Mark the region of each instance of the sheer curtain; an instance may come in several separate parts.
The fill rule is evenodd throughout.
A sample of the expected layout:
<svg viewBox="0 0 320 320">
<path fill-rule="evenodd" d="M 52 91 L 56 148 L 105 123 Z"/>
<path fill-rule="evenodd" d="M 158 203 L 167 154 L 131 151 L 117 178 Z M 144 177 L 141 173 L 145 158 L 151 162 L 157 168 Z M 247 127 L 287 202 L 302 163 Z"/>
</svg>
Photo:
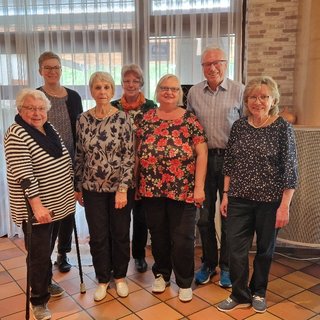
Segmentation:
<svg viewBox="0 0 320 320">
<path fill-rule="evenodd" d="M 36 87 L 42 84 L 38 71 L 37 58 L 43 51 L 51 50 L 59 54 L 62 59 L 63 75 L 61 81 L 63 85 L 77 90 L 83 98 L 85 108 L 93 106 L 87 86 L 90 75 L 96 71 L 109 71 L 113 76 L 117 85 L 115 99 L 121 95 L 120 76 L 121 66 L 126 63 L 138 63 L 144 71 L 145 79 L 144 93 L 147 97 L 154 98 L 154 89 L 159 78 L 165 73 L 173 73 L 179 76 L 182 84 L 193 84 L 202 80 L 202 72 L 200 64 L 200 55 L 203 48 L 210 44 L 223 47 L 229 55 L 229 77 L 237 80 L 241 80 L 241 44 L 242 4 L 243 0 L 89 0 L 0 0 L 0 174 L 0 236 L 6 235 L 12 236 L 20 232 L 10 220 L 3 148 L 3 137 L 7 128 L 13 121 L 15 113 L 15 95 L 23 86 Z M 78 208 L 77 219 L 80 236 L 85 236 L 87 232 L 83 211 Z"/>
</svg>

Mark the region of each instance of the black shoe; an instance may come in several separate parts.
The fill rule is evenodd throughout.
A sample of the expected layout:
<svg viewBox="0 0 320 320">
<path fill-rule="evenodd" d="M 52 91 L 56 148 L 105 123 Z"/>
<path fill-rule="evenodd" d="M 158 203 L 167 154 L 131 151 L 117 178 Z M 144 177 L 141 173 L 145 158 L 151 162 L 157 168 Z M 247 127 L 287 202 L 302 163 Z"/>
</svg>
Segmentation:
<svg viewBox="0 0 320 320">
<path fill-rule="evenodd" d="M 64 273 L 69 272 L 72 266 L 69 264 L 68 259 L 66 255 L 67 254 L 58 254 L 56 263 L 58 266 L 60 272 Z"/>
<path fill-rule="evenodd" d="M 139 259 L 135 259 L 135 267 L 138 272 L 142 273 L 146 272 L 148 266 L 146 262 L 145 258 L 137 258 Z"/>
</svg>

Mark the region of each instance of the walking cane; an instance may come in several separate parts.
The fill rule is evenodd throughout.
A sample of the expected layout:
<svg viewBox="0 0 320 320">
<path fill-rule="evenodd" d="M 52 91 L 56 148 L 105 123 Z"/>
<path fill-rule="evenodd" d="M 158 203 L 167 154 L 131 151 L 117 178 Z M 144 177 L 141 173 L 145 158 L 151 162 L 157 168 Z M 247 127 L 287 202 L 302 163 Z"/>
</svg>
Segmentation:
<svg viewBox="0 0 320 320">
<path fill-rule="evenodd" d="M 74 213 L 73 215 L 73 219 L 74 231 L 76 247 L 77 257 L 79 269 L 80 283 L 80 293 L 82 294 L 86 293 L 86 289 L 85 284 L 83 280 L 83 274 L 81 260 L 80 254 L 78 237 L 76 223 Z"/>
<path fill-rule="evenodd" d="M 23 179 L 20 184 L 23 191 L 26 204 L 27 211 L 28 213 L 27 230 L 26 235 L 27 239 L 26 243 L 27 251 L 27 267 L 26 298 L 26 305 L 25 320 L 29 320 L 30 310 L 30 303 L 29 305 L 30 299 L 30 264 L 31 246 L 32 224 L 32 217 L 33 215 L 31 207 L 26 194 L 26 190 L 31 184 L 31 183 L 30 179 Z"/>
</svg>

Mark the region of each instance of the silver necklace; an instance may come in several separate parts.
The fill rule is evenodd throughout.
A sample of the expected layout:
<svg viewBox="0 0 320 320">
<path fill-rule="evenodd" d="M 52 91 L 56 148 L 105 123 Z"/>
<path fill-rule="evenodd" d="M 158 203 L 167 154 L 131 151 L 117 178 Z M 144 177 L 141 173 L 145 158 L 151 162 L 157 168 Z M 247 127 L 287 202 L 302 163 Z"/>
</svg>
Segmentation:
<svg viewBox="0 0 320 320">
<path fill-rule="evenodd" d="M 257 126 L 254 124 L 253 119 L 253 117 L 250 121 L 250 124 L 255 128 L 260 128 L 264 126 L 268 121 L 270 118 L 270 116 L 268 116 L 265 121 L 261 124 Z"/>
<path fill-rule="evenodd" d="M 100 121 L 106 119 L 110 114 L 112 109 L 111 105 L 107 113 L 102 117 L 97 117 L 96 114 L 96 106 L 93 111 L 94 118 Z"/>
</svg>

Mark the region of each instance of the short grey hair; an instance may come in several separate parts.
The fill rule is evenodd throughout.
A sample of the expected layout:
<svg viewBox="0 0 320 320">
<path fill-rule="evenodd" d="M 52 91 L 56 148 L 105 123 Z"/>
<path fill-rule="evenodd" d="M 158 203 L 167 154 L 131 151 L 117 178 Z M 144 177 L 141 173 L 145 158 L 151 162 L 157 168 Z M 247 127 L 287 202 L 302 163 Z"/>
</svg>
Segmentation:
<svg viewBox="0 0 320 320">
<path fill-rule="evenodd" d="M 121 82 L 123 82 L 123 80 L 126 74 L 131 72 L 133 73 L 139 78 L 140 82 L 140 86 L 143 87 L 144 83 L 143 71 L 142 70 L 139 65 L 135 64 L 127 64 L 122 67 L 121 74 Z"/>
<path fill-rule="evenodd" d="M 17 94 L 16 99 L 16 105 L 18 112 L 20 112 L 24 103 L 24 102 L 27 97 L 31 97 L 37 100 L 38 100 L 42 101 L 46 109 L 46 111 L 49 111 L 51 107 L 51 105 L 50 100 L 46 97 L 45 93 L 39 90 L 34 89 L 30 88 L 24 88 Z"/>
<path fill-rule="evenodd" d="M 222 53 L 223 57 L 224 60 L 228 60 L 227 57 L 226 53 L 222 48 L 211 45 L 212 46 L 208 46 L 202 51 L 201 58 L 201 63 L 202 63 L 204 55 L 211 51 L 220 51 Z"/>
<path fill-rule="evenodd" d="M 106 72 L 98 71 L 91 75 L 89 82 L 89 87 L 91 91 L 95 81 L 99 81 L 108 82 L 111 86 L 114 95 L 115 91 L 115 83 L 113 78 L 110 73 Z"/>
<path fill-rule="evenodd" d="M 158 82 L 156 88 L 155 95 L 155 99 L 158 103 L 158 95 L 160 91 L 160 86 L 161 88 L 162 83 L 168 79 L 173 78 L 177 80 L 178 82 L 179 89 L 179 93 L 178 106 L 183 106 L 183 92 L 179 78 L 176 75 L 172 74 L 167 74 L 163 76 L 162 76 Z"/>
<path fill-rule="evenodd" d="M 253 90 L 262 85 L 266 85 L 270 91 L 273 99 L 273 104 L 270 109 L 269 111 L 269 115 L 277 115 L 279 112 L 280 93 L 277 84 L 273 78 L 269 76 L 257 76 L 259 77 L 252 78 L 247 84 L 245 88 L 243 97 L 244 103 L 246 107 L 243 113 L 247 116 L 251 115 L 251 114 L 248 108 L 247 109 L 248 98 Z"/>
</svg>

